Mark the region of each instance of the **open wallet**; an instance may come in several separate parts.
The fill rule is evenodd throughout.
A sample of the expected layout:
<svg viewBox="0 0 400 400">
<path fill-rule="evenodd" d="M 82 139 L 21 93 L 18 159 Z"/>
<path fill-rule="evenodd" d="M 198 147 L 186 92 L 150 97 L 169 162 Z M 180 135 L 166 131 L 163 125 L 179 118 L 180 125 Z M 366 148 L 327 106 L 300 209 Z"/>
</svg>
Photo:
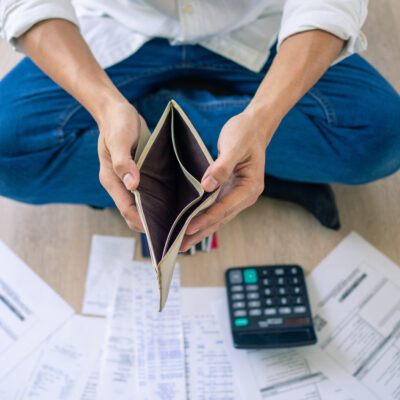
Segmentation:
<svg viewBox="0 0 400 400">
<path fill-rule="evenodd" d="M 151 136 L 146 124 L 142 122 L 141 132 L 135 156 L 135 161 L 140 171 L 140 183 L 134 192 L 136 205 L 144 227 L 149 247 L 152 262 L 157 275 L 159 290 L 159 311 L 162 311 L 167 299 L 170 285 L 177 257 L 187 226 L 193 218 L 211 205 L 217 198 L 220 188 L 212 192 L 205 192 L 201 185 L 201 178 L 213 160 L 199 135 L 184 112 L 175 101 L 171 100 L 168 104 Z"/>
</svg>

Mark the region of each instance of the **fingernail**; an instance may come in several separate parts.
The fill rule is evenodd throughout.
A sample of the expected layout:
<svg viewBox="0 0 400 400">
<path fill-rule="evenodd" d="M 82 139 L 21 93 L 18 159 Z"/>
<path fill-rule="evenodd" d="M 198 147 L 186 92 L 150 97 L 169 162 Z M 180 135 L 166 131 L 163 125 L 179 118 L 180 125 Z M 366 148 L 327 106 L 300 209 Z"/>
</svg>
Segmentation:
<svg viewBox="0 0 400 400">
<path fill-rule="evenodd" d="M 218 188 L 218 183 L 212 176 L 208 176 L 205 180 L 204 182 L 204 186 L 205 190 L 209 191 L 213 191 Z"/>
<path fill-rule="evenodd" d="M 134 178 L 133 177 L 130 173 L 128 173 L 124 175 L 123 180 L 125 186 L 127 190 L 133 190 L 133 189 L 135 182 Z"/>
</svg>

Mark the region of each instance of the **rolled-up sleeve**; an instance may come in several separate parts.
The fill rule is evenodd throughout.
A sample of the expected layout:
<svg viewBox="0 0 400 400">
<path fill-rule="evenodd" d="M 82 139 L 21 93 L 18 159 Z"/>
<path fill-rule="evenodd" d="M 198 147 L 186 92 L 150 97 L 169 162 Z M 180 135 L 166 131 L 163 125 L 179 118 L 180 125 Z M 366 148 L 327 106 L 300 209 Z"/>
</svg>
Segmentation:
<svg viewBox="0 0 400 400">
<path fill-rule="evenodd" d="M 280 31 L 278 37 L 278 49 L 283 40 L 292 35 L 300 32 L 318 29 L 326 31 L 344 40 L 345 44 L 339 56 L 334 60 L 333 64 L 354 53 L 365 50 L 367 45 L 367 40 L 361 29 L 367 15 L 368 0 L 287 0 L 284 7 L 282 21 Z"/>
<path fill-rule="evenodd" d="M 64 19 L 78 25 L 78 21 L 73 6 L 69 0 L 0 0 L 0 30 L 1 36 L 12 44 L 14 48 L 18 48 L 17 38 L 23 34 L 38 22 L 49 19 L 56 18 Z"/>
</svg>

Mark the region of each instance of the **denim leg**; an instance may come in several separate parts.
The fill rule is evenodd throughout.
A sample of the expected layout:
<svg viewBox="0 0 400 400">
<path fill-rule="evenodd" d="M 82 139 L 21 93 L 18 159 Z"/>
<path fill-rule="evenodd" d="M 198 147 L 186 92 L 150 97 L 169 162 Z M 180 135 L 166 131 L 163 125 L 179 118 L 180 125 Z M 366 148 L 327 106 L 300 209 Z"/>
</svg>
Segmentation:
<svg viewBox="0 0 400 400">
<path fill-rule="evenodd" d="M 311 90 L 304 96 L 282 121 L 267 150 L 266 170 L 273 175 L 286 179 L 311 182 L 332 182 L 348 184 L 361 184 L 376 180 L 396 172 L 400 167 L 400 97 L 390 85 L 374 68 L 358 55 L 354 55 L 330 68 Z"/>
<path fill-rule="evenodd" d="M 98 129 L 92 117 L 79 103 L 57 85 L 29 60 L 26 58 L 13 69 L 0 83 L 0 195 L 33 204 L 55 203 L 59 202 L 87 204 L 105 207 L 114 205 L 113 201 L 100 184 L 98 179 L 99 163 L 97 152 Z M 181 67 L 181 49 L 169 46 L 167 41 L 155 40 L 145 45 L 134 55 L 120 63 L 105 70 L 112 80 L 126 98 L 132 102 L 166 81 L 177 76 Z"/>
</svg>

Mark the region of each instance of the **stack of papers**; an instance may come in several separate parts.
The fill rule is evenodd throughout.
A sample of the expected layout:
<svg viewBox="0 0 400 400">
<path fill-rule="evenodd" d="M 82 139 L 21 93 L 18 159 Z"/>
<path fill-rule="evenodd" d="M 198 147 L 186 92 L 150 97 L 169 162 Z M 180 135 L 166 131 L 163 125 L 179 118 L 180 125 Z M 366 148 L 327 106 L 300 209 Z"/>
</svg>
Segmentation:
<svg viewBox="0 0 400 400">
<path fill-rule="evenodd" d="M 152 264 L 133 262 L 134 239 L 99 236 L 93 237 L 83 310 L 100 317 L 79 316 L 35 274 L 4 245 L 0 243 L 1 268 L 0 287 L 0 399 L 12 400 L 35 399 L 48 400 L 156 399 L 180 400 L 189 399 L 242 400 L 253 399 L 284 400 L 288 399 L 353 400 L 363 399 L 399 400 L 400 391 L 400 269 L 359 236 L 353 232 L 306 278 L 318 339 L 318 345 L 287 349 L 263 350 L 238 350 L 233 348 L 224 288 L 180 288 L 179 267 L 175 268 L 168 302 L 162 314 L 157 311 L 158 295 Z"/>
</svg>

